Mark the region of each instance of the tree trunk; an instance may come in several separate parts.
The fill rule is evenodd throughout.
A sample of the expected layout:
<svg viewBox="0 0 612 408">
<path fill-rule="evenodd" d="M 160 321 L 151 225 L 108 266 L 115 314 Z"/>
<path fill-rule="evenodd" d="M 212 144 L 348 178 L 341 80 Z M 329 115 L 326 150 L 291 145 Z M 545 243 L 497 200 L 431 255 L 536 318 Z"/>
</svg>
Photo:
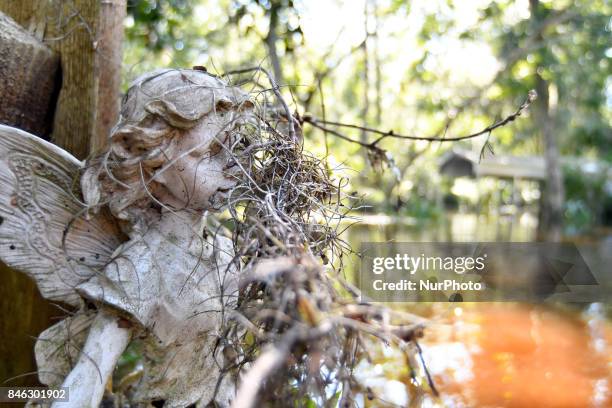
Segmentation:
<svg viewBox="0 0 612 408">
<path fill-rule="evenodd" d="M 373 45 L 375 80 L 376 99 L 375 100 L 375 125 L 379 127 L 382 123 L 382 62 L 380 56 L 380 37 L 379 32 L 380 26 L 378 2 L 375 0 L 372 3 L 373 10 L 372 15 L 374 22 L 374 31 L 372 34 L 373 40 Z"/>
<path fill-rule="evenodd" d="M 273 69 L 274 77 L 276 84 L 279 85 L 283 85 L 283 77 L 281 63 L 278 55 L 277 44 L 278 37 L 276 32 L 279 18 L 278 13 L 281 6 L 278 2 L 273 1 L 271 4 L 269 14 L 269 26 L 268 33 L 265 39 L 266 46 L 267 46 L 271 64 Z"/>
<path fill-rule="evenodd" d="M 564 192 L 563 177 L 556 137 L 554 129 L 554 119 L 551 113 L 548 100 L 549 96 L 548 89 L 549 84 L 539 75 L 537 75 L 537 84 L 536 89 L 539 96 L 539 106 L 536 110 L 536 119 L 541 126 L 544 148 L 544 154 L 546 166 L 546 180 L 544 184 L 544 189 L 541 201 L 541 213 L 539 231 L 540 238 L 553 242 L 557 242 L 561 240 L 563 232 L 563 218 Z"/>
<path fill-rule="evenodd" d="M 0 39 L 0 121 L 27 130 L 52 141 L 82 160 L 94 150 L 104 146 L 111 128 L 117 119 L 120 102 L 119 87 L 121 68 L 121 44 L 123 33 L 122 22 L 126 12 L 126 0 L 89 1 L 83 0 L 64 1 L 58 0 L 0 0 L 0 10 L 15 20 L 23 29 L 5 19 L 1 19 Z M 22 274 L 0 265 L 0 351 L 0 382 L 16 376 L 22 376 L 4 384 L 8 386 L 37 385 L 33 352 L 35 336 L 55 322 L 53 318 L 63 313 L 41 297 L 35 284 Z M 54 72 L 53 65 L 58 66 L 58 60 L 60 68 Z"/>
<path fill-rule="evenodd" d="M 370 84 L 369 69 L 369 57 L 368 42 L 370 34 L 368 28 L 369 11 L 368 6 L 368 0 L 364 4 L 364 28 L 365 38 L 362 44 L 363 60 L 364 67 L 363 70 L 363 104 L 361 114 L 363 127 L 368 127 L 369 125 L 368 119 L 370 102 L 369 93 Z M 363 143 L 367 143 L 367 133 L 363 129 L 360 134 L 360 141 Z M 363 150 L 367 161 L 367 154 L 366 149 Z"/>
<path fill-rule="evenodd" d="M 564 192 L 563 177 L 558 148 L 554 123 L 554 112 L 550 105 L 549 92 L 549 84 L 539 73 L 536 66 L 535 79 L 538 99 L 535 103 L 534 110 L 534 119 L 539 126 L 542 134 L 546 167 L 546 177 L 543 194 L 540 203 L 540 217 L 538 228 L 538 238 L 548 241 L 555 242 L 561 241 L 563 230 L 563 220 Z M 539 0 L 530 0 L 531 22 L 533 28 L 541 25 L 544 18 L 541 14 Z M 536 41 L 543 41 L 543 35 L 541 31 L 537 36 Z"/>
</svg>

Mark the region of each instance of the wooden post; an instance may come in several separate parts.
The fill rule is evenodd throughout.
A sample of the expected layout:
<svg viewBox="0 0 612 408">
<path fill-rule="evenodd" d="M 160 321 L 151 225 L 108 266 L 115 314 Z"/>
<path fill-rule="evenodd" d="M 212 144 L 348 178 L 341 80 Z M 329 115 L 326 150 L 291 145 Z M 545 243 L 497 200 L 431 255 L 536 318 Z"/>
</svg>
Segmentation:
<svg viewBox="0 0 612 408">
<path fill-rule="evenodd" d="M 123 35 L 123 21 L 126 11 L 126 0 L 0 0 L 0 11 L 14 19 L 21 27 L 7 19 L 0 19 L 5 26 L 0 27 L 0 122 L 19 127 L 49 139 L 81 159 L 104 146 L 111 128 L 117 120 L 120 102 L 119 91 L 121 68 L 121 46 Z M 52 317 L 61 314 L 60 310 L 41 298 L 35 285 L 24 275 L 0 265 L 0 376 L 0 382 L 18 375 L 23 376 L 0 386 L 36 385 L 36 375 L 23 375 L 37 371 L 33 356 L 34 337 L 55 322 Z"/>
<path fill-rule="evenodd" d="M 121 70 L 121 45 L 123 37 L 123 23 L 126 13 L 126 0 L 23 0 L 19 1 L 7 0 L 0 0 L 0 9 L 41 40 L 50 48 L 59 54 L 61 62 L 61 89 L 54 118 L 51 141 L 67 150 L 80 159 L 86 158 L 91 152 L 104 146 L 110 131 L 117 119 L 120 105 L 119 90 Z"/>
</svg>

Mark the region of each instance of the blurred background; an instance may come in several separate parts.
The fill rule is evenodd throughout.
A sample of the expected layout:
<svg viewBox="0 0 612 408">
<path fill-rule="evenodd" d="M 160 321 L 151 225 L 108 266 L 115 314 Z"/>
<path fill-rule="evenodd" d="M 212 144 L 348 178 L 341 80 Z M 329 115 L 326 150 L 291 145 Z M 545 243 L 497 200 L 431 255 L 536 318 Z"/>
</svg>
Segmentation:
<svg viewBox="0 0 612 408">
<path fill-rule="evenodd" d="M 239 67 L 260 65 L 272 72 L 293 110 L 319 118 L 415 136 L 453 137 L 473 133 L 514 112 L 532 88 L 540 95 L 531 108 L 516 122 L 476 138 L 449 143 L 386 139 L 378 145 L 386 151 L 386 157 L 372 159 L 366 149 L 304 124 L 307 148 L 328 159 L 329 166 L 337 175 L 351 178 L 347 190 L 361 195 L 362 230 L 369 225 L 388 225 L 391 237 L 399 232 L 431 240 L 513 240 L 606 239 L 612 220 L 612 154 L 611 5 L 606 1 L 460 1 L 440 0 L 414 1 L 370 0 L 340 1 L 243 0 L 239 1 L 129 0 L 124 51 L 124 87 L 139 74 L 158 67 L 204 66 L 213 74 Z M 377 137 L 357 129 L 341 129 L 344 135 L 369 143 Z"/>
</svg>

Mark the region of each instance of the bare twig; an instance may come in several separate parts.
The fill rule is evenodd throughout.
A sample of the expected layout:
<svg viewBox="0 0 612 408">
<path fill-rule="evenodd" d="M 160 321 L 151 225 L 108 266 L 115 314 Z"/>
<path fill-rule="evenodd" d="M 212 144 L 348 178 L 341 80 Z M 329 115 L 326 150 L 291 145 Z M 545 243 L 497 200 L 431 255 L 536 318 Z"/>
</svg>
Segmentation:
<svg viewBox="0 0 612 408">
<path fill-rule="evenodd" d="M 270 83 L 272 88 L 271 88 L 276 97 L 278 102 L 284 109 L 287 121 L 288 121 L 289 135 L 291 139 L 295 139 L 295 135 L 294 120 L 293 116 L 287 104 L 281 95 L 279 87 L 274 78 L 264 67 L 258 66 L 259 67 L 254 67 L 232 70 L 227 72 L 222 76 L 230 75 L 234 75 L 247 73 L 257 71 L 264 73 L 268 79 Z"/>
<path fill-rule="evenodd" d="M 524 101 L 515 112 L 501 120 L 497 121 L 483 129 L 479 131 L 465 135 L 453 137 L 439 136 L 425 136 L 405 135 L 397 133 L 393 130 L 386 131 L 358 125 L 329 121 L 320 120 L 307 115 L 302 118 L 304 123 L 308 123 L 315 127 L 328 132 L 342 139 L 370 149 L 377 149 L 377 144 L 386 138 L 391 138 L 407 140 L 427 141 L 434 142 L 454 142 L 469 139 L 488 134 L 499 128 L 500 128 L 517 119 L 530 105 L 537 97 L 536 91 L 531 90 Z M 367 143 L 349 137 L 334 129 L 331 129 L 327 126 L 332 126 L 342 128 L 348 128 L 355 129 L 374 134 L 379 135 L 374 141 Z"/>
</svg>

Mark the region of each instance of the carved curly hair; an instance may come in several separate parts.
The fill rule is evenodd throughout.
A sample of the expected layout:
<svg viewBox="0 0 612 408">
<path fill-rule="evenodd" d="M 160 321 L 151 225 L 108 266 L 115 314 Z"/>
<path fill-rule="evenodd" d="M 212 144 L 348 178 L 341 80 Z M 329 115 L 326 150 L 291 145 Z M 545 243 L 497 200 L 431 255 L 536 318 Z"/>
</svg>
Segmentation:
<svg viewBox="0 0 612 408">
<path fill-rule="evenodd" d="M 146 225 L 147 213 L 154 211 L 159 212 L 159 208 L 151 198 L 148 187 L 157 172 L 175 153 L 176 140 L 185 131 L 194 127 L 205 117 L 230 111 L 247 113 L 231 123 L 224 131 L 230 133 L 238 131 L 253 107 L 246 93 L 203 71 L 186 69 L 161 69 L 141 76 L 132 83 L 123 100 L 119 121 L 112 131 L 107 149 L 87 161 L 80 181 L 85 202 L 94 212 L 106 205 L 113 215 L 120 220 L 128 230 L 137 230 Z"/>
</svg>

